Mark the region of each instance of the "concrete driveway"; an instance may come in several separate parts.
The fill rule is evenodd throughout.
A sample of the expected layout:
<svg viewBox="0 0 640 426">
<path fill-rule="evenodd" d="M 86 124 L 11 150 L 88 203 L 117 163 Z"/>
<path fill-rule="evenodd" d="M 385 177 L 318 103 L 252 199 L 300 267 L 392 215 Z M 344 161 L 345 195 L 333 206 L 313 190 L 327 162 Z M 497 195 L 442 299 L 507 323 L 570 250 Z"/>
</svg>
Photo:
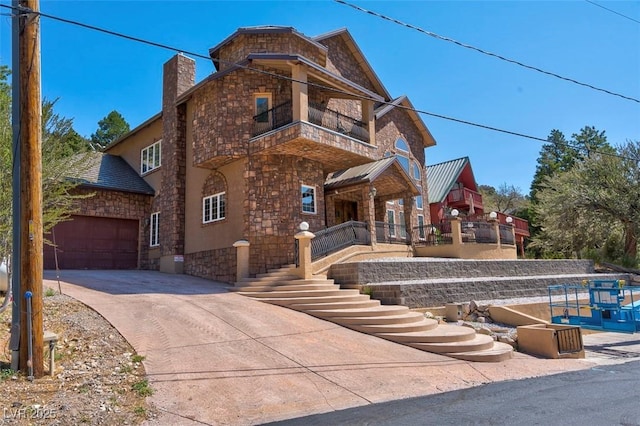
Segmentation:
<svg viewBox="0 0 640 426">
<path fill-rule="evenodd" d="M 471 363 L 424 352 L 353 331 L 298 312 L 252 300 L 227 291 L 228 285 L 183 275 L 171 275 L 148 271 L 61 271 L 62 291 L 92 307 L 116 327 L 138 353 L 145 356 L 144 366 L 155 392 L 151 399 L 161 415 L 153 424 L 191 425 L 214 424 L 254 424 L 337 410 L 364 405 L 461 389 L 497 381 L 525 378 L 587 368 L 594 364 L 579 360 L 542 360 L 517 353 L 513 359 L 500 363 Z M 45 286 L 57 288 L 54 272 L 45 271 Z"/>
</svg>

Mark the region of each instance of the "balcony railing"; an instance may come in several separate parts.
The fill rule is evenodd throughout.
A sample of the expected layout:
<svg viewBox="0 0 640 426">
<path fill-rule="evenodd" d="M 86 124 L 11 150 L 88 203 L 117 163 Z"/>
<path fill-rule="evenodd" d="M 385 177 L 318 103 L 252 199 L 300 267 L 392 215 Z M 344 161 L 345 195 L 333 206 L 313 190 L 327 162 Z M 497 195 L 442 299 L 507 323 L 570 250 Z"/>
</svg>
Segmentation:
<svg viewBox="0 0 640 426">
<path fill-rule="evenodd" d="M 365 142 L 369 142 L 370 138 L 368 128 L 368 124 L 327 108 L 322 104 L 309 101 L 308 116 L 309 122 L 338 132 Z"/>
<path fill-rule="evenodd" d="M 284 126 L 292 122 L 292 105 L 291 101 L 288 101 L 253 117 L 253 122 L 252 137 L 260 135 Z"/>
<path fill-rule="evenodd" d="M 395 224 L 384 222 L 375 222 L 376 232 L 376 239 L 377 243 L 400 244 L 410 244 L 411 240 L 411 236 L 407 233 L 405 224 Z"/>
<path fill-rule="evenodd" d="M 447 196 L 447 204 L 454 207 L 457 206 L 471 206 L 472 202 L 475 208 L 483 208 L 482 195 L 475 191 L 471 190 L 467 188 L 460 188 L 451 190 Z"/>
<path fill-rule="evenodd" d="M 343 134 L 350 137 L 366 142 L 370 142 L 370 137 L 367 123 L 365 123 L 341 113 L 327 108 L 322 104 L 309 102 L 308 113 L 308 121 L 314 124 Z M 253 117 L 252 137 L 260 135 L 287 125 L 293 121 L 292 101 L 288 101 Z"/>
<path fill-rule="evenodd" d="M 496 244 L 498 241 L 498 237 L 492 224 L 484 222 L 469 222 L 463 221 L 461 225 L 462 242 L 472 242 L 484 244 Z"/>
</svg>

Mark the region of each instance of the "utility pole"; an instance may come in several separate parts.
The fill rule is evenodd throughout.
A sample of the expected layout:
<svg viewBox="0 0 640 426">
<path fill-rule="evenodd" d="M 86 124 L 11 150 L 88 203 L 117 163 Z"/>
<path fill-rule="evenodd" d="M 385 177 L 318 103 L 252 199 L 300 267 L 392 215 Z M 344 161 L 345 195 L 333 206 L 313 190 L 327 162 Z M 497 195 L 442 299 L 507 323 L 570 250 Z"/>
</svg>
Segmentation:
<svg viewBox="0 0 640 426">
<path fill-rule="evenodd" d="M 15 21 L 19 26 L 19 64 L 18 79 L 20 87 L 19 127 L 20 161 L 20 263 L 15 265 L 14 272 L 20 274 L 20 293 L 14 294 L 14 298 L 20 298 L 20 345 L 19 368 L 24 371 L 31 367 L 35 378 L 43 376 L 43 300 L 42 287 L 43 273 L 42 174 L 41 140 L 42 136 L 40 35 L 40 16 L 35 12 L 39 12 L 39 0 L 19 0 L 18 4 L 23 10 L 13 11 L 20 16 Z M 27 315 L 25 292 L 31 292 L 31 319 Z M 28 329 L 32 329 L 32 335 L 28 336 Z M 26 326 L 31 320 L 31 327 Z M 33 359 L 28 359 L 30 352 Z"/>
</svg>

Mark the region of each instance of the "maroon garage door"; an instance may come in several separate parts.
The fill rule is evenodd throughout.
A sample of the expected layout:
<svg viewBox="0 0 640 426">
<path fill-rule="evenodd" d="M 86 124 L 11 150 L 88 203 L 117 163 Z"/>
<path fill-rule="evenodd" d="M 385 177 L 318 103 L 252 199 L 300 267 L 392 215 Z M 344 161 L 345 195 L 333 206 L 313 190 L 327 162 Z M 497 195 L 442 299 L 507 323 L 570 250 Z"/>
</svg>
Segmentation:
<svg viewBox="0 0 640 426">
<path fill-rule="evenodd" d="M 60 223 L 55 228 L 55 242 L 57 246 L 57 252 L 58 268 L 63 269 L 135 269 L 138 265 L 138 221 L 134 220 L 81 216 L 72 216 L 72 220 Z M 44 251 L 44 269 L 55 269 L 56 267 L 53 247 L 45 244 Z M 53 234 L 48 234 L 45 239 L 53 242 Z"/>
</svg>

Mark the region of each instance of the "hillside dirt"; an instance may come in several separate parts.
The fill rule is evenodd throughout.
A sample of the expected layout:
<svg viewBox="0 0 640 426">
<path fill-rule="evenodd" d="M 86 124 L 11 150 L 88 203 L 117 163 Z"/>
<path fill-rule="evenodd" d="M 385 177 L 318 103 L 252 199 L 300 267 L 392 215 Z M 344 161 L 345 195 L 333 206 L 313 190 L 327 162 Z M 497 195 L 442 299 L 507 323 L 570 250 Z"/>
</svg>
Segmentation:
<svg viewBox="0 0 640 426">
<path fill-rule="evenodd" d="M 101 316 L 90 308 L 70 297 L 54 293 L 53 289 L 45 289 L 44 306 L 44 329 L 58 334 L 55 357 L 56 367 L 53 377 L 46 375 L 31 382 L 24 373 L 17 373 L 10 370 L 10 352 L 9 348 L 11 317 L 11 308 L 0 314 L 0 425 L 29 425 L 36 424 L 59 425 L 136 425 L 155 417 L 153 409 L 145 400 L 153 391 L 146 380 L 142 357 L 138 356 L 122 336 Z M 44 352 L 45 374 L 48 374 L 49 356 L 47 347 Z"/>
</svg>

